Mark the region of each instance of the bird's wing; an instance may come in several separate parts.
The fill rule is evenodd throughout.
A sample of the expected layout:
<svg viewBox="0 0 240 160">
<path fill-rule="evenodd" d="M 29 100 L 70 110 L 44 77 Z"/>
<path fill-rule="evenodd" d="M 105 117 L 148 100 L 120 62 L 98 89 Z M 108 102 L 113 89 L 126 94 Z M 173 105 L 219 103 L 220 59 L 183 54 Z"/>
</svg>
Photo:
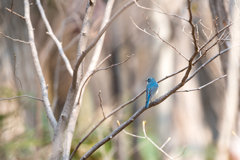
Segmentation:
<svg viewBox="0 0 240 160">
<path fill-rule="evenodd" d="M 154 96 L 155 91 L 156 93 L 156 88 L 155 87 L 152 87 L 149 89 L 150 99 Z"/>
</svg>

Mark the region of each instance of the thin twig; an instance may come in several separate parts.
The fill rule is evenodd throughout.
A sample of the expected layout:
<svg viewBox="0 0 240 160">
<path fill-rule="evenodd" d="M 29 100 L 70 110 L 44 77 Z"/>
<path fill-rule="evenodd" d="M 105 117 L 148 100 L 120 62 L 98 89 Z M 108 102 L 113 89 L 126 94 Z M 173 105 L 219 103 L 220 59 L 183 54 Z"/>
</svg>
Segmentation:
<svg viewBox="0 0 240 160">
<path fill-rule="evenodd" d="M 30 43 L 22 40 L 16 39 L 14 39 L 8 36 L 1 32 L 0 33 L 1 34 L 5 37 L 13 41 L 18 42 L 25 43 L 26 44 L 30 44 Z"/>
<path fill-rule="evenodd" d="M 171 137 L 169 137 L 165 143 L 161 146 L 161 149 L 163 149 L 166 144 L 171 140 Z"/>
<path fill-rule="evenodd" d="M 24 92 L 22 84 L 20 80 L 16 74 L 16 66 L 17 68 L 16 60 L 16 56 L 14 51 L 14 76 L 16 77 L 20 84 L 21 88 L 22 91 L 25 96 L 25 92 Z"/>
<path fill-rule="evenodd" d="M 211 58 L 202 65 L 190 76 L 188 77 L 190 78 L 186 79 L 186 83 L 187 82 L 190 80 L 200 71 L 208 64 L 218 57 L 219 56 L 225 53 L 231 49 L 236 47 L 240 47 L 240 45 L 235 45 L 237 46 L 233 46 L 222 51 L 217 54 Z"/>
<path fill-rule="evenodd" d="M 19 95 L 21 96 L 17 96 L 8 98 L 4 98 L 0 99 L 0 101 L 8 100 L 12 100 L 13 99 L 26 97 L 29 98 L 40 101 L 44 102 L 43 101 L 43 99 L 37 98 L 32 96 L 26 95 Z"/>
<path fill-rule="evenodd" d="M 137 0 L 134 0 L 134 1 L 138 7 L 146 10 L 154 11 L 158 13 L 165 14 L 166 15 L 175 17 L 181 19 L 185 21 L 189 21 L 188 20 L 180 16 L 175 14 L 171 14 L 166 12 L 162 9 L 161 8 L 162 11 L 157 10 L 155 9 L 149 8 L 139 5 L 139 3 L 137 3 Z M 156 4 L 153 0 L 152 2 L 156 5 Z"/>
<path fill-rule="evenodd" d="M 104 119 L 105 117 L 105 115 L 102 105 L 101 92 L 101 90 L 100 90 L 98 95 L 100 103 L 100 105 L 102 112 Z"/>
<path fill-rule="evenodd" d="M 194 39 L 186 32 L 185 31 L 185 26 L 183 26 L 182 32 L 188 36 L 192 41 Z"/>
<path fill-rule="evenodd" d="M 209 51 L 216 45 L 220 42 L 224 35 L 226 31 L 225 29 L 222 34 L 215 43 L 211 45 L 208 49 L 206 49 L 204 53 L 200 55 L 200 57 L 195 60 L 192 64 L 195 65 L 201 58 L 205 56 L 208 52 Z M 201 48 L 203 48 L 202 46 Z"/>
<path fill-rule="evenodd" d="M 163 41 L 165 43 L 171 47 L 176 51 L 177 51 L 177 54 L 178 52 L 180 56 L 181 56 L 188 61 L 188 59 L 184 56 L 172 45 L 161 38 L 160 35 L 153 30 L 151 29 L 154 33 L 155 35 L 156 33 L 157 37 L 149 33 L 144 29 L 140 28 L 133 20 L 131 16 L 130 18 L 132 22 L 135 26 L 136 28 L 150 36 L 154 38 L 159 40 L 159 39 Z"/>
<path fill-rule="evenodd" d="M 102 70 L 106 70 L 111 68 L 122 64 L 126 62 L 135 55 L 133 54 L 129 56 L 126 57 L 129 57 L 125 60 L 119 63 L 114 64 L 110 66 L 104 68 L 98 69 L 95 71 L 94 70 L 95 73 Z"/>
<path fill-rule="evenodd" d="M 192 29 L 192 31 L 191 31 L 194 44 L 194 52 L 190 59 L 189 60 L 188 67 L 187 71 L 186 71 L 184 76 L 183 76 L 181 84 L 183 86 L 185 84 L 185 80 L 187 79 L 189 75 L 191 70 L 192 70 L 192 63 L 194 59 L 197 55 L 199 53 L 197 41 L 195 33 L 195 27 L 192 21 L 193 19 L 191 7 L 191 0 L 186 1 L 188 2 L 188 6 L 189 18 L 188 22 L 190 25 Z"/>
<path fill-rule="evenodd" d="M 147 140 L 151 142 L 155 147 L 163 153 L 169 158 L 173 160 L 173 158 L 165 152 L 162 148 L 163 147 L 159 147 L 147 136 L 145 126 L 146 128 L 146 121 L 143 121 L 142 126 L 143 124 L 143 131 L 145 136 Z M 163 144 L 165 144 L 170 140 L 168 140 Z"/>
<path fill-rule="evenodd" d="M 124 128 L 123 131 L 124 133 L 133 137 L 144 139 L 146 139 L 146 137 L 144 136 L 140 136 L 133 134 L 130 133 L 126 131 L 125 130 Z M 117 119 L 117 123 L 119 127 L 121 125 L 119 121 Z"/>
<path fill-rule="evenodd" d="M 159 33 L 158 33 L 152 29 L 152 28 L 150 24 L 147 19 L 147 18 L 144 14 L 143 12 L 143 17 L 144 17 L 147 23 L 150 30 L 156 35 L 157 35 L 157 37 L 172 48 L 181 56 L 186 60 L 189 61 L 186 57 L 182 54 L 171 44 L 160 37 Z"/>
<path fill-rule="evenodd" d="M 146 131 L 146 121 L 144 121 L 142 122 L 143 128 L 143 130 L 144 136 L 140 136 L 133 134 L 130 133 L 125 131 L 123 128 L 123 131 L 124 133 L 133 137 L 144 139 L 146 139 L 150 142 L 159 150 L 163 153 L 169 158 L 172 159 L 172 160 L 177 158 L 178 156 L 175 158 L 173 158 L 164 151 L 163 148 L 171 139 L 170 136 L 165 143 L 160 147 L 157 145 L 147 136 Z M 182 152 L 180 156 L 182 155 L 183 155 L 184 151 L 185 153 L 186 145 L 185 148 L 183 152 Z M 118 121 L 117 120 L 118 126 L 120 126 L 120 122 Z"/>
<path fill-rule="evenodd" d="M 110 54 L 102 60 L 97 66 L 96 69 L 98 69 L 105 61 L 111 57 L 111 54 Z"/>
<path fill-rule="evenodd" d="M 102 62 L 101 61 L 97 67 L 96 66 L 96 70 L 95 70 L 88 76 L 84 82 L 82 87 L 80 91 L 80 94 L 78 102 L 79 103 L 82 92 L 82 88 L 83 89 L 85 85 L 88 81 L 93 75 L 94 74 L 100 71 L 109 69 L 115 66 L 121 65 L 122 64 L 126 62 L 135 55 L 133 54 L 130 56 L 126 56 L 129 57 L 125 60 L 119 63 L 117 63 L 107 67 L 98 69 L 97 68 L 99 68 L 101 64 L 108 59 L 111 55 L 108 55 L 105 59 L 104 58 Z"/>
<path fill-rule="evenodd" d="M 6 10 L 12 13 L 21 18 L 25 20 L 25 19 L 26 18 L 21 15 L 8 8 L 5 8 Z"/>
<path fill-rule="evenodd" d="M 198 88 L 187 90 L 179 90 L 175 92 L 187 92 L 200 90 L 213 83 L 227 76 L 228 75 L 224 75 L 220 77 L 215 79 L 212 81 Z"/>
<path fill-rule="evenodd" d="M 11 7 L 10 5 L 11 10 L 13 10 L 13 6 L 14 0 L 12 0 Z"/>
</svg>

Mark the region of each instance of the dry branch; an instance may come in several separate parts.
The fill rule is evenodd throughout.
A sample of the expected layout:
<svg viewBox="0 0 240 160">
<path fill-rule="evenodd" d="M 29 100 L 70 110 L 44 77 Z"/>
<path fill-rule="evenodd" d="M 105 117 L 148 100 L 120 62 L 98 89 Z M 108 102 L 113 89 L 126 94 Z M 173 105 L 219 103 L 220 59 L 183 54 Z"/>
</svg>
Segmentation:
<svg viewBox="0 0 240 160">
<path fill-rule="evenodd" d="M 70 157 L 70 160 L 71 160 L 73 156 L 76 152 L 77 150 L 80 146 L 91 134 L 96 128 L 108 118 L 115 113 L 117 113 L 115 112 L 119 110 L 121 109 L 119 106 L 118 110 L 115 109 L 115 110 L 106 116 L 104 116 L 104 117 L 98 124 L 94 126 L 92 130 L 88 133 L 87 134 L 82 140 L 80 140 L 78 144 L 72 153 Z M 125 60 L 122 62 L 115 64 L 112 65 L 108 67 L 95 70 L 94 72 L 87 77 L 83 84 L 83 88 L 82 86 L 83 89 L 84 87 L 88 81 L 93 75 L 94 74 L 100 71 L 109 69 L 115 66 L 121 65 L 122 64 L 128 61 L 128 60 L 134 55 L 130 56 Z M 106 60 L 106 57 L 97 67 L 97 68 L 101 66 L 99 65 L 103 64 L 101 63 Z M 82 94 L 82 90 L 81 88 L 80 94 L 81 96 Z M 80 100 L 81 99 L 77 100 L 80 101 Z M 110 57 L 109 55 L 108 57 Z"/>
<path fill-rule="evenodd" d="M 26 18 L 21 15 L 8 8 L 5 8 L 6 10 L 21 18 L 25 20 L 25 19 Z"/>
<path fill-rule="evenodd" d="M 46 84 L 42 71 L 38 57 L 38 53 L 35 44 L 34 39 L 34 35 L 31 21 L 30 16 L 30 11 L 29 4 L 28 0 L 24 0 L 24 7 L 25 19 L 28 30 L 30 47 L 31 48 L 31 52 L 36 71 L 39 81 L 41 87 L 42 95 L 43 100 L 45 108 L 47 115 L 48 118 L 54 130 L 55 130 L 56 126 L 57 126 L 57 122 L 53 114 L 50 103 L 48 97 L 47 85 Z"/>
<path fill-rule="evenodd" d="M 30 44 L 30 43 L 22 40 L 16 39 L 13 38 L 8 36 L 1 32 L 0 33 L 1 34 L 5 37 L 13 41 L 18 42 L 25 43 L 26 44 Z"/>
<path fill-rule="evenodd" d="M 222 76 L 218 78 L 217 78 L 210 82 L 198 88 L 187 90 L 179 90 L 175 92 L 188 92 L 200 90 L 215 82 L 221 79 L 226 77 L 228 75 L 223 75 L 225 76 Z"/>
<path fill-rule="evenodd" d="M 58 48 L 59 52 L 59 53 L 61 56 L 65 64 L 67 69 L 71 76 L 73 75 L 73 71 L 70 63 L 64 52 L 62 45 L 62 44 L 57 38 L 53 32 L 51 27 L 48 21 L 43 8 L 41 4 L 40 0 L 36 0 L 36 3 L 38 7 L 40 13 L 44 23 L 48 31 L 47 34 L 51 35 L 50 36 L 56 44 Z"/>
<path fill-rule="evenodd" d="M 98 41 L 108 28 L 113 21 L 125 10 L 133 4 L 134 4 L 134 1 L 131 1 L 129 2 L 120 9 L 120 10 L 116 12 L 108 22 L 99 33 L 93 41 L 86 49 L 87 50 L 82 51 L 82 54 L 77 61 L 75 67 L 74 72 L 77 72 L 79 66 L 84 58 L 91 49 L 95 46 Z M 76 77 L 73 76 L 73 82 L 76 82 Z"/>
<path fill-rule="evenodd" d="M 70 116 L 75 103 L 75 101 L 78 97 L 78 95 L 80 80 L 81 70 L 79 70 L 79 66 L 75 66 L 73 76 L 72 84 L 71 85 L 62 111 L 55 131 L 54 135 L 52 151 L 51 160 L 58 160 L 61 158 L 63 151 L 64 134 L 67 126 L 69 122 Z M 84 50 L 86 46 L 87 42 L 87 35 L 90 29 L 90 23 L 92 19 L 92 17 L 96 4 L 96 0 L 88 0 L 88 1 L 82 27 L 81 34 L 79 41 L 79 46 L 77 47 L 81 50 Z M 80 55 L 78 50 L 78 52 L 77 59 Z M 68 158 L 68 157 L 64 155 L 64 159 Z M 65 150 L 63 154 L 66 154 Z"/>
<path fill-rule="evenodd" d="M 163 148 L 171 139 L 171 137 L 169 137 L 165 143 L 160 147 L 149 138 L 146 133 L 146 121 L 144 121 L 142 122 L 143 128 L 144 137 L 142 136 L 135 135 L 125 131 L 125 130 L 122 131 L 126 134 L 137 138 L 146 139 L 150 142 L 159 150 L 169 158 L 173 160 L 183 155 L 187 147 L 186 145 L 182 153 L 178 156 L 174 158 L 173 158 L 163 150 Z M 120 126 L 120 122 L 118 121 L 117 120 L 118 126 Z"/>
<path fill-rule="evenodd" d="M 139 8 L 146 9 L 144 10 L 154 11 L 161 14 L 165 14 L 166 15 L 175 17 L 181 19 L 185 21 L 189 21 L 188 20 L 180 16 L 175 14 L 171 14 L 166 12 L 162 9 L 161 8 L 162 11 L 157 10 L 155 9 L 149 8 L 139 5 L 139 3 L 137 3 L 137 0 L 134 0 L 134 1 Z M 158 8 L 160 8 L 159 5 L 157 5 L 157 3 L 152 0 L 153 3 L 158 6 Z"/>
<path fill-rule="evenodd" d="M 100 103 L 100 105 L 104 119 L 106 117 L 103 109 L 102 104 L 101 94 L 101 90 L 100 90 L 98 95 Z"/>
<path fill-rule="evenodd" d="M 21 96 L 17 96 L 8 98 L 4 98 L 0 99 L 0 101 L 9 100 L 20 98 L 27 97 L 25 98 L 30 98 L 35 100 L 42 101 L 43 103 L 43 99 L 37 98 L 32 96 L 26 95 L 19 95 Z"/>
</svg>

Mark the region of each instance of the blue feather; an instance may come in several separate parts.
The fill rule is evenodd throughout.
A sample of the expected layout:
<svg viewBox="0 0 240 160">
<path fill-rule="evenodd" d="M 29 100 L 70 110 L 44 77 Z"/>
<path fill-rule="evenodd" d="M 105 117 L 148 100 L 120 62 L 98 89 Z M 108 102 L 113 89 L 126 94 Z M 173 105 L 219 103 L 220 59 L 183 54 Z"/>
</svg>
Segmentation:
<svg viewBox="0 0 240 160">
<path fill-rule="evenodd" d="M 158 89 L 158 84 L 155 80 L 154 78 L 150 77 L 150 79 L 149 77 L 147 81 L 148 83 L 146 89 L 146 101 L 145 108 L 147 109 L 149 107 L 149 103 L 151 99 L 156 93 Z"/>
</svg>

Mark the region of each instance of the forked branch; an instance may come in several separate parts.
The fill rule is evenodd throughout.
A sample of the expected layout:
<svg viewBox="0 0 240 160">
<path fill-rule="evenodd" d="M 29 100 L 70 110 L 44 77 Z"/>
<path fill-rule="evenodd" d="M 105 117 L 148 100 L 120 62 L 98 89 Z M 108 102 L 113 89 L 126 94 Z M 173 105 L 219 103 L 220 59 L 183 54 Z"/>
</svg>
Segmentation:
<svg viewBox="0 0 240 160">
<path fill-rule="evenodd" d="M 144 137 L 142 136 L 135 135 L 127 132 L 124 130 L 122 131 L 126 134 L 137 138 L 146 139 L 154 145 L 155 147 L 169 158 L 172 160 L 173 160 L 183 155 L 187 147 L 186 145 L 182 153 L 178 156 L 174 158 L 172 157 L 163 150 L 163 148 L 171 139 L 171 137 L 169 137 L 165 143 L 160 147 L 149 138 L 146 133 L 146 128 L 145 130 L 146 126 L 146 121 L 144 121 L 142 122 Z M 120 122 L 118 121 L 117 120 L 118 126 L 120 126 Z"/>
</svg>

